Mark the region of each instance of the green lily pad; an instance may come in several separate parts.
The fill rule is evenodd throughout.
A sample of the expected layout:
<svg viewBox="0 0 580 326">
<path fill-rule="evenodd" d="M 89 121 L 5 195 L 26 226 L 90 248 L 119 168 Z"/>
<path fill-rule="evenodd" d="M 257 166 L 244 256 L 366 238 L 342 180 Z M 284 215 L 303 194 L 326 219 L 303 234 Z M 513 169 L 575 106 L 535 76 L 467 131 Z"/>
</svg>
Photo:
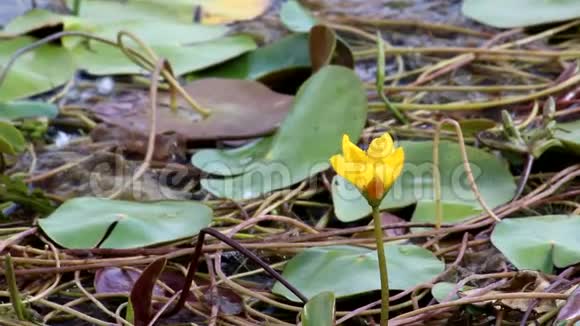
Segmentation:
<svg viewBox="0 0 580 326">
<path fill-rule="evenodd" d="M 458 122 L 461 128 L 463 134 L 467 137 L 474 136 L 480 132 L 494 127 L 498 124 L 494 120 L 483 118 L 475 118 L 462 120 Z M 442 126 L 443 131 L 444 130 L 455 132 L 455 127 L 447 124 L 446 124 Z"/>
<path fill-rule="evenodd" d="M 573 0 L 464 0 L 462 10 L 463 14 L 482 23 L 501 28 L 509 28 L 529 26 L 562 21 L 574 19 L 580 17 L 580 2 Z"/>
<path fill-rule="evenodd" d="M 557 129 L 555 133 L 555 138 L 559 140 L 566 148 L 579 155 L 580 155 L 580 120 L 575 121 L 557 124 Z"/>
<path fill-rule="evenodd" d="M 334 316 L 335 312 L 335 298 L 333 292 L 323 292 L 310 299 L 304 307 L 302 314 L 302 326 L 335 326 L 335 320 Z"/>
<path fill-rule="evenodd" d="M 101 26 L 97 26 L 94 30 L 94 34 L 112 41 L 116 41 L 118 32 L 122 30 L 130 32 L 134 34 L 147 44 L 152 45 L 172 45 L 176 46 L 209 41 L 222 37 L 227 33 L 228 29 L 224 26 L 211 26 L 198 24 L 174 22 L 158 22 L 153 25 L 150 21 L 138 20 L 127 20 L 112 23 Z M 133 44 L 127 37 L 128 44 Z"/>
<path fill-rule="evenodd" d="M 339 298 L 350 296 L 381 289 L 380 282 L 378 260 L 376 251 L 364 248 L 351 246 L 311 247 L 310 248 L 293 257 L 284 268 L 283 277 L 307 297 L 311 298 L 323 291 L 331 291 Z M 415 245 L 389 245 L 385 248 L 388 264 L 389 286 L 391 290 L 405 290 L 430 280 L 443 271 L 444 263 L 438 260 L 430 251 Z M 297 302 L 300 300 L 295 296 L 280 283 L 276 283 L 271 292 L 284 296 L 290 300 Z"/>
<path fill-rule="evenodd" d="M 224 0 L 142 0 L 120 1 L 86 0 L 82 0 L 80 16 L 103 22 L 112 22 L 122 20 L 128 17 L 146 21 L 175 21 L 187 23 L 194 21 L 196 13 L 196 8 L 200 10 L 202 14 L 200 18 L 201 22 L 211 24 L 228 23 L 235 21 L 252 19 L 264 12 L 270 4 L 269 0 L 255 1 L 245 1 L 240 5 L 238 1 Z M 69 7 L 72 5 L 73 0 L 67 0 Z"/>
<path fill-rule="evenodd" d="M 439 302 L 445 301 L 451 292 L 452 292 L 456 285 L 455 283 L 445 282 L 438 282 L 432 287 L 431 292 L 432 296 Z M 456 300 L 460 298 L 456 291 L 451 297 L 448 301 L 451 300 Z M 469 286 L 465 286 L 457 291 L 459 292 L 473 289 L 474 288 Z"/>
<path fill-rule="evenodd" d="M 165 44 L 157 45 L 154 44 L 150 47 L 156 52 L 158 56 L 167 59 L 170 63 L 175 74 L 179 75 L 203 69 L 233 58 L 256 48 L 256 44 L 251 37 L 243 35 L 220 38 L 205 42 L 196 43 L 191 45 L 169 45 Z M 145 72 L 143 68 L 139 67 L 123 54 L 121 50 L 105 44 L 98 44 L 96 43 L 91 45 L 90 49 L 83 46 L 78 46 L 72 50 L 73 55 L 78 66 L 81 67 L 91 74 L 100 75 L 140 74 Z"/>
<path fill-rule="evenodd" d="M 44 28 L 55 28 L 60 26 L 62 27 L 71 23 L 75 20 L 75 17 L 62 15 L 46 10 L 34 8 L 34 9 L 28 11 L 24 14 L 15 18 L 0 31 L 0 35 L 13 36 L 21 35 Z"/>
<path fill-rule="evenodd" d="M 31 51 L 19 57 L 9 71 L 4 81 L 0 86 L 0 101 L 8 101 L 38 94 L 55 88 L 63 84 L 73 77 L 75 69 L 73 60 L 68 51 L 58 46 L 48 44 Z M 0 67 L 6 64 L 12 55 L 19 49 L 31 44 L 35 39 L 28 37 L 18 37 L 5 40 L 0 40 Z"/>
<path fill-rule="evenodd" d="M 31 101 L 20 101 L 16 102 L 0 102 L 0 119 L 13 120 L 17 119 L 41 117 L 54 118 L 58 113 L 58 107 L 53 104 L 45 102 Z"/>
<path fill-rule="evenodd" d="M 0 153 L 10 154 L 13 155 L 17 153 L 22 151 L 26 146 L 26 142 L 20 131 L 14 127 L 11 123 L 0 120 Z"/>
<path fill-rule="evenodd" d="M 116 43 L 118 31 L 126 31 L 134 34 L 147 44 L 160 45 L 181 45 L 207 41 L 222 37 L 227 33 L 228 28 L 220 25 L 211 26 L 186 22 L 181 22 L 170 19 L 156 21 L 153 25 L 150 19 L 139 18 L 129 15 L 114 21 L 96 21 L 92 16 L 86 17 L 81 17 L 57 14 L 46 10 L 34 9 L 10 22 L 1 33 L 11 35 L 18 35 L 46 28 L 60 28 L 65 31 L 79 31 L 88 32 Z M 66 45 L 78 45 L 81 39 L 74 36 L 75 42 L 66 42 Z M 131 40 L 127 39 L 127 44 L 134 44 Z M 91 44 L 99 43 L 93 40 Z"/>
<path fill-rule="evenodd" d="M 471 216 L 478 215 L 483 211 L 479 205 L 453 202 L 441 201 L 442 215 L 442 222 L 448 224 L 459 222 Z M 412 222 L 423 223 L 435 223 L 436 209 L 436 203 L 432 200 L 422 200 L 418 201 L 411 220 Z M 424 230 L 427 228 L 412 228 L 411 230 L 415 232 Z"/>
<path fill-rule="evenodd" d="M 155 1 L 144 0 L 132 1 L 122 1 L 82 0 L 80 8 L 79 17 L 89 19 L 94 22 L 103 23 L 112 23 L 127 19 L 131 19 L 154 22 L 165 21 L 173 21 L 185 23 L 193 21 L 194 11 L 194 4 L 190 0 L 188 5 L 181 1 L 175 1 L 160 3 L 155 3 Z M 74 0 L 67 0 L 70 9 Z"/>
<path fill-rule="evenodd" d="M 317 19 L 313 16 L 311 12 L 302 6 L 298 1 L 294 0 L 289 0 L 283 4 L 280 10 L 280 19 L 283 24 L 291 31 L 296 32 L 308 32 L 313 26 L 317 24 Z"/>
<path fill-rule="evenodd" d="M 235 164 L 231 168 L 238 171 L 242 168 L 244 173 L 233 177 L 214 179 L 202 179 L 201 183 L 204 189 L 219 197 L 224 197 L 240 200 L 257 197 L 268 192 L 295 184 L 328 168 L 328 158 L 339 151 L 342 134 L 347 134 L 354 139 L 358 139 L 366 120 L 366 95 L 361 82 L 353 71 L 342 67 L 326 66 L 310 78 L 299 90 L 289 113 L 272 140 L 271 147 L 266 152 L 262 146 L 255 145 L 244 149 L 245 155 L 234 156 Z M 203 170 L 210 163 L 215 164 L 216 155 L 229 155 L 219 150 L 196 153 L 192 159 L 193 164 Z"/>
<path fill-rule="evenodd" d="M 100 248 L 113 248 L 117 249 L 143 247 L 190 237 L 196 234 L 203 228 L 208 226 L 212 218 L 212 209 L 198 202 L 192 201 L 163 201 L 147 203 L 143 203 L 105 199 L 101 198 L 82 197 L 69 200 L 63 204 L 49 216 L 38 220 L 38 224 L 42 229 L 53 241 L 66 248 L 83 249 L 93 248 L 101 242 Z M 113 223 L 116 223 L 109 235 L 103 240 Z"/>
<path fill-rule="evenodd" d="M 218 151 L 213 149 L 203 150 L 198 151 L 192 158 L 192 164 L 207 173 L 225 176 L 233 176 L 242 174 L 248 166 L 248 162 L 258 160 L 265 156 L 272 146 L 273 137 L 265 137 L 235 149 Z"/>
<path fill-rule="evenodd" d="M 381 203 L 381 209 L 389 209 L 405 207 L 416 203 L 421 200 L 433 200 L 432 155 L 432 141 L 422 142 L 403 141 L 398 144 L 405 149 L 405 165 L 401 176 Z M 515 192 L 516 185 L 507 165 L 504 161 L 485 151 L 467 145 L 467 153 L 473 173 L 480 191 L 487 204 L 491 207 L 496 207 L 511 200 Z M 441 200 L 446 202 L 480 207 L 469 185 L 463 167 L 459 144 L 447 141 L 442 141 L 439 146 L 441 185 Z M 345 222 L 355 221 L 369 215 L 371 210 L 366 201 L 350 183 L 337 175 L 332 182 L 332 196 L 336 215 L 339 220 Z M 433 210 L 432 221 L 435 214 Z"/>
<path fill-rule="evenodd" d="M 580 228 L 580 215 L 547 215 L 542 216 L 505 219 L 496 225 L 491 237 L 492 242 L 507 258 L 513 264 L 519 269 L 536 270 L 546 273 L 553 273 L 554 265 L 560 269 L 580 262 L 580 238 L 577 233 Z"/>
<path fill-rule="evenodd" d="M 310 66 L 310 61 L 308 49 L 308 34 L 299 33 L 287 36 L 271 44 L 259 48 L 217 66 L 195 73 L 196 77 L 217 77 L 239 79 L 248 79 L 257 80 L 266 76 L 271 73 L 287 69 L 305 68 Z"/>
</svg>

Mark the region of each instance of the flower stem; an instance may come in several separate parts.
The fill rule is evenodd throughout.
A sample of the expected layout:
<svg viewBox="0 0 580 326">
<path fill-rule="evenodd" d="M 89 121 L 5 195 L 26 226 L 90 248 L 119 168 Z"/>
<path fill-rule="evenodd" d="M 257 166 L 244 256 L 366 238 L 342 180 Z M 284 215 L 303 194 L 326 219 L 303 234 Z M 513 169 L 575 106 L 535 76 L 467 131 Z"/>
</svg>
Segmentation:
<svg viewBox="0 0 580 326">
<path fill-rule="evenodd" d="M 381 221 L 379 205 L 372 205 L 372 211 L 374 226 L 374 232 L 376 243 L 380 273 L 381 289 L 381 313 L 380 326 L 387 326 L 389 317 L 389 291 L 387 267 L 387 262 L 384 249 L 382 224 Z"/>
<path fill-rule="evenodd" d="M 81 0 L 74 0 L 73 4 L 73 8 L 72 11 L 74 16 L 79 16 L 80 12 L 81 2 Z"/>
</svg>

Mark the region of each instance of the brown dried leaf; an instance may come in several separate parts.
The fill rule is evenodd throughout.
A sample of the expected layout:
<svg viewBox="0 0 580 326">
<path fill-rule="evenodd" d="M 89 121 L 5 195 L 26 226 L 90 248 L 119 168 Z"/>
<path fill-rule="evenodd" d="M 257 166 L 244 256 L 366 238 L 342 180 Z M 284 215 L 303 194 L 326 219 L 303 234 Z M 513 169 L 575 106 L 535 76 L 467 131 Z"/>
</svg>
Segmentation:
<svg viewBox="0 0 580 326">
<path fill-rule="evenodd" d="M 122 293 L 124 292 L 129 293 L 137 280 L 141 274 L 141 271 L 137 271 L 132 269 L 126 269 L 115 267 L 107 267 L 97 271 L 94 280 L 94 285 L 96 293 Z M 152 292 L 157 296 L 161 296 L 164 294 L 164 290 L 156 284 Z"/>
<path fill-rule="evenodd" d="M 254 81 L 210 78 L 195 81 L 185 86 L 185 90 L 203 107 L 213 111 L 207 119 L 202 119 L 187 103 L 184 99 L 178 97 L 178 107 L 175 113 L 169 107 L 170 99 L 168 93 L 161 93 L 157 113 L 157 135 L 175 134 L 179 140 L 190 141 L 248 138 L 265 135 L 273 132 L 285 117 L 294 97 L 273 92 L 263 85 Z M 150 101 L 142 92 L 141 94 L 128 96 L 101 103 L 92 108 L 94 114 L 108 124 L 128 130 L 136 137 L 147 138 L 150 122 Z"/>
</svg>

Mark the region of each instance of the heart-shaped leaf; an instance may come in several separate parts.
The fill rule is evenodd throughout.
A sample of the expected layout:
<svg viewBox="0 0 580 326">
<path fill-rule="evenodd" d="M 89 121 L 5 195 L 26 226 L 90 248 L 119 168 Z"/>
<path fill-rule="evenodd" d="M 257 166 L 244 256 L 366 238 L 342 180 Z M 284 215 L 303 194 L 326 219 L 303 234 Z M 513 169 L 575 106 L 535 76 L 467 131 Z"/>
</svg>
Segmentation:
<svg viewBox="0 0 580 326">
<path fill-rule="evenodd" d="M 0 120 L 0 153 L 10 154 L 13 155 L 23 150 L 26 146 L 26 142 L 19 130 L 14 127 L 11 123 Z"/>
<path fill-rule="evenodd" d="M 463 14 L 480 22 L 496 27 L 505 28 L 509 28 L 529 26 L 574 19 L 580 17 L 580 2 L 573 0 L 464 0 L 462 10 Z"/>
<path fill-rule="evenodd" d="M 180 138 L 188 141 L 201 140 L 232 139 L 254 137 L 272 133 L 288 113 L 292 100 L 291 96 L 275 93 L 256 81 L 210 78 L 193 81 L 183 88 L 203 107 L 211 110 L 211 115 L 204 119 L 191 108 L 183 98 L 177 99 L 178 109 L 174 113 L 170 108 L 170 101 L 168 93 L 162 93 L 159 100 L 161 104 L 157 111 L 157 134 L 162 135 L 168 133 L 174 133 Z M 92 111 L 101 119 L 109 124 L 120 127 L 146 139 L 149 133 L 150 115 L 150 100 L 144 94 L 129 94 L 124 98 L 111 100 L 92 107 Z"/>
<path fill-rule="evenodd" d="M 228 37 L 187 45 L 152 44 L 151 47 L 159 57 L 163 57 L 169 61 L 175 74 L 179 75 L 203 69 L 238 56 L 257 47 L 251 37 L 244 35 Z M 106 44 L 96 43 L 91 45 L 90 49 L 83 46 L 79 46 L 71 50 L 78 66 L 95 75 L 140 74 L 146 72 L 123 54 L 121 50 Z"/>
<path fill-rule="evenodd" d="M 311 298 L 323 291 L 331 291 L 339 298 L 381 289 L 380 282 L 378 260 L 376 251 L 354 246 L 311 247 L 294 257 L 287 263 L 283 273 L 284 278 L 303 293 L 306 297 Z M 388 262 L 389 286 L 391 290 L 404 290 L 430 280 L 444 270 L 444 263 L 438 260 L 430 251 L 415 245 L 388 245 L 385 249 Z M 279 283 L 276 283 L 272 291 L 298 303 L 299 299 Z"/>
<path fill-rule="evenodd" d="M 71 24 L 75 19 L 74 17 L 62 15 L 46 10 L 34 8 L 15 18 L 0 31 L 0 35 L 13 36 L 22 35 L 34 31 L 46 28 L 54 28 L 63 27 L 68 24 Z"/>
<path fill-rule="evenodd" d="M 308 32 L 313 26 L 317 24 L 316 18 L 305 8 L 296 0 L 289 0 L 283 4 L 280 10 L 280 19 L 285 26 L 290 30 L 294 32 Z"/>
<path fill-rule="evenodd" d="M 335 326 L 335 321 L 334 315 L 335 313 L 335 298 L 333 292 L 322 292 L 308 301 L 304 307 L 302 314 L 302 326 Z"/>
<path fill-rule="evenodd" d="M 219 65 L 196 73 L 195 75 L 199 77 L 217 77 L 237 79 L 250 79 L 257 80 L 265 77 L 274 72 L 290 69 L 296 69 L 310 67 L 310 61 L 308 49 L 308 38 L 307 34 L 299 33 L 297 34 L 292 34 L 270 44 L 252 51 L 244 54 L 239 57 Z"/>
<path fill-rule="evenodd" d="M 546 273 L 552 273 L 555 266 L 559 268 L 563 268 L 580 262 L 580 238 L 577 233 L 580 228 L 580 215 L 547 215 L 541 216 L 506 219 L 496 225 L 491 236 L 492 243 L 519 269 L 537 270 Z"/>
<path fill-rule="evenodd" d="M 61 47 L 49 44 L 46 44 L 19 57 L 15 63 L 11 67 L 4 81 L 0 86 L 0 101 L 7 101 L 27 97 L 47 91 L 59 86 L 72 78 L 75 70 L 74 64 L 69 52 Z M 36 40 L 29 37 L 19 37 L 0 41 L 0 67 L 4 66 L 15 52 L 21 48 L 29 45 Z"/>
<path fill-rule="evenodd" d="M 221 24 L 235 21 L 252 19 L 263 13 L 270 4 L 270 0 L 174 0 L 170 1 L 162 0 L 114 1 L 90 0 L 82 0 L 80 16 L 99 21 L 118 21 L 123 19 L 130 18 L 146 21 L 176 21 L 185 23 L 194 21 L 196 14 L 201 22 L 207 24 Z M 68 0 L 69 8 L 75 0 Z"/>
<path fill-rule="evenodd" d="M 405 165 L 401 175 L 381 204 L 381 209 L 399 208 L 414 204 L 421 200 L 433 201 L 432 154 L 433 141 L 421 142 L 402 141 L 399 145 L 405 149 Z M 472 171 L 479 189 L 486 203 L 491 207 L 495 207 L 511 200 L 515 192 L 516 186 L 508 167 L 504 161 L 485 151 L 467 145 L 467 153 Z M 441 185 L 441 200 L 447 202 L 480 207 L 469 185 L 463 166 L 459 144 L 447 141 L 442 141 L 439 146 Z M 332 196 L 337 218 L 344 222 L 354 221 L 369 215 L 372 211 L 358 190 L 342 178 L 337 176 L 333 179 L 332 190 Z M 425 214 L 426 210 L 421 211 L 422 218 L 426 218 Z M 430 218 L 433 222 L 434 213 Z"/>
<path fill-rule="evenodd" d="M 555 133 L 555 137 L 567 148 L 576 154 L 580 155 L 580 120 L 576 120 L 576 121 L 557 124 L 557 129 Z"/>
<path fill-rule="evenodd" d="M 54 241 L 65 248 L 84 249 L 93 248 L 101 243 L 100 248 L 133 248 L 147 246 L 189 237 L 198 233 L 200 229 L 208 226 L 212 218 L 212 212 L 210 208 L 200 203 L 192 201 L 165 201 L 145 203 L 111 200 L 100 198 L 82 197 L 69 200 L 63 204 L 49 216 L 38 221 L 39 227 Z"/>
<path fill-rule="evenodd" d="M 359 137 L 366 120 L 366 96 L 361 82 L 352 70 L 335 66 L 326 66 L 310 78 L 300 89 L 296 96 L 290 112 L 275 135 L 268 151 L 264 151 L 263 145 L 244 148 L 245 155 L 239 155 L 232 157 L 236 161 L 232 168 L 238 171 L 243 168 L 244 173 L 234 177 L 218 179 L 202 179 L 201 183 L 204 188 L 215 195 L 239 200 L 253 198 L 269 192 L 295 184 L 328 168 L 328 158 L 339 151 L 341 136 L 346 133 L 355 139 Z M 216 164 L 214 157 L 228 154 L 208 150 L 199 152 L 192 158 L 192 162 L 200 169 L 215 172 L 215 168 L 208 168 L 208 164 Z"/>
<path fill-rule="evenodd" d="M 431 293 L 434 298 L 439 302 L 444 302 L 445 300 L 449 301 L 451 300 L 455 300 L 459 299 L 457 292 L 452 295 L 449 299 L 447 299 L 454 289 L 456 285 L 455 283 L 445 282 L 437 282 L 431 289 Z M 459 289 L 460 292 L 463 289 Z"/>
<path fill-rule="evenodd" d="M 464 203 L 441 201 L 442 223 L 450 224 L 464 220 L 468 217 L 476 215 L 482 212 L 481 206 L 474 204 L 466 204 Z M 419 223 L 433 223 L 436 215 L 436 203 L 432 200 L 421 200 L 417 202 L 411 221 Z M 411 228 L 412 232 L 423 231 L 426 229 L 424 228 Z"/>
<path fill-rule="evenodd" d="M 29 101 L 19 101 L 15 102 L 0 102 L 0 119 L 12 120 L 19 119 L 41 117 L 54 118 L 58 113 L 58 107 L 55 105 L 47 102 Z"/>
</svg>

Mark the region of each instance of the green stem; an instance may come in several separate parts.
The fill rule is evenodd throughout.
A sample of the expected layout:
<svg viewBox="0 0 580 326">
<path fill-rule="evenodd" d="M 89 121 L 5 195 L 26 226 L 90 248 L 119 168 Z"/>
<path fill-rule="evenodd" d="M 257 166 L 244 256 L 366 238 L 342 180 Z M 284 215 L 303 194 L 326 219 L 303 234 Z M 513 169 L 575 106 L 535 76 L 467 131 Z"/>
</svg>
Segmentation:
<svg viewBox="0 0 580 326">
<path fill-rule="evenodd" d="M 372 206 L 372 211 L 374 226 L 374 234 L 375 236 L 380 273 L 381 289 L 381 313 L 380 326 L 387 326 L 389 317 L 389 291 L 387 267 L 387 261 L 384 249 L 382 224 L 381 221 L 379 205 Z"/>
<path fill-rule="evenodd" d="M 16 281 L 16 277 L 14 271 L 11 255 L 7 254 L 5 257 L 5 272 L 6 282 L 8 283 L 8 287 L 10 295 L 10 299 L 16 316 L 19 321 L 24 321 L 28 320 L 28 314 L 24 305 L 21 299 L 20 293 L 17 286 Z"/>
<path fill-rule="evenodd" d="M 80 12 L 81 2 L 81 0 L 74 0 L 73 5 L 73 15 L 75 16 L 79 16 Z"/>
</svg>

